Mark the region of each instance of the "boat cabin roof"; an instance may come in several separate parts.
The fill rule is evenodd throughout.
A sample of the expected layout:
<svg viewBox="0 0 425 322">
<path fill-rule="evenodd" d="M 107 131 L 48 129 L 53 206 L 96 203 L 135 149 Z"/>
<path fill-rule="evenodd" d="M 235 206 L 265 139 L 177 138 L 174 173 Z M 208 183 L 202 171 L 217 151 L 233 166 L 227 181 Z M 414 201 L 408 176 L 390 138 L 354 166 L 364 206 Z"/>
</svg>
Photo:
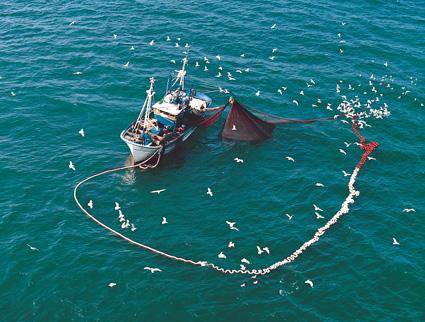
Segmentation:
<svg viewBox="0 0 425 322">
<path fill-rule="evenodd" d="M 163 102 L 159 102 L 155 104 L 154 103 L 153 108 L 171 115 L 176 116 L 183 112 L 183 109 L 178 106 L 179 105 Z"/>
</svg>

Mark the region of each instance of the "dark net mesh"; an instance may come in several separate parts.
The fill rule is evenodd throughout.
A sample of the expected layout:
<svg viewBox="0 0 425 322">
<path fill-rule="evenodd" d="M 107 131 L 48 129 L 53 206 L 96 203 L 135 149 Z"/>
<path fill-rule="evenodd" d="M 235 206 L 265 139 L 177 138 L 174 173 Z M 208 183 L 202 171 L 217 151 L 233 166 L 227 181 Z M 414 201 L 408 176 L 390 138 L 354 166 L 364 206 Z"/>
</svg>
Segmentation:
<svg viewBox="0 0 425 322">
<path fill-rule="evenodd" d="M 231 108 L 228 114 L 222 133 L 222 137 L 227 139 L 251 141 L 260 141 L 271 137 L 274 128 L 276 124 L 293 123 L 309 123 L 322 120 L 333 120 L 328 118 L 324 119 L 297 120 L 284 118 L 258 111 L 247 107 L 241 104 L 232 98 L 230 100 Z"/>
</svg>

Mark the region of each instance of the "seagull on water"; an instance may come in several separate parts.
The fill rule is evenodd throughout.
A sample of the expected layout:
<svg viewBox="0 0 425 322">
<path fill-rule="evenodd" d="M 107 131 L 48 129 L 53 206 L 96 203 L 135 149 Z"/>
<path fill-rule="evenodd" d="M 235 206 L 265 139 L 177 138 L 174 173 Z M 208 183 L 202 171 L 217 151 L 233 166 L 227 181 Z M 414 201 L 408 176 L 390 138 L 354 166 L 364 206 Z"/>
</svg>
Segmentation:
<svg viewBox="0 0 425 322">
<path fill-rule="evenodd" d="M 339 152 L 345 155 L 347 155 L 346 151 L 342 150 L 344 149 L 339 149 Z"/>
<path fill-rule="evenodd" d="M 386 67 L 388 67 L 388 62 L 385 62 L 384 65 Z"/>
<path fill-rule="evenodd" d="M 319 183 L 314 184 L 318 187 L 324 187 L 324 184 L 320 183 Z"/>
<path fill-rule="evenodd" d="M 245 160 L 236 157 L 235 159 L 234 157 L 234 161 L 236 161 L 238 163 L 243 163 L 244 161 Z"/>
<path fill-rule="evenodd" d="M 75 24 L 77 22 L 75 20 L 73 21 L 70 23 L 69 22 L 69 26 L 71 26 Z"/>
<path fill-rule="evenodd" d="M 275 29 L 276 28 L 276 24 L 273 24 L 270 29 Z"/>
<path fill-rule="evenodd" d="M 206 65 L 204 68 L 204 71 L 208 71 L 208 67 Z"/>
<path fill-rule="evenodd" d="M 292 101 L 296 106 L 300 106 L 299 105 L 298 101 L 294 100 Z"/>
<path fill-rule="evenodd" d="M 272 51 L 272 53 L 275 53 L 277 50 L 277 48 L 273 48 Z"/>
<path fill-rule="evenodd" d="M 257 246 L 257 253 L 260 255 L 265 252 L 260 248 L 261 247 L 257 245 L 256 248 Z"/>
<path fill-rule="evenodd" d="M 166 217 L 162 217 L 162 224 L 161 222 L 162 225 L 167 224 L 168 224 Z"/>
<path fill-rule="evenodd" d="M 155 40 L 151 40 L 149 43 L 150 46 L 153 46 L 155 42 L 153 41 Z"/>
<path fill-rule="evenodd" d="M 214 56 L 220 61 L 221 60 L 221 56 L 219 55 Z"/>
<path fill-rule="evenodd" d="M 120 210 L 120 206 L 118 202 L 115 202 L 115 209 L 116 211 Z"/>
<path fill-rule="evenodd" d="M 161 189 L 157 190 L 154 190 L 149 193 L 153 194 L 157 193 L 155 194 L 160 194 L 162 192 L 166 190 L 167 189 Z"/>
<path fill-rule="evenodd" d="M 176 64 L 176 61 L 173 59 L 169 61 L 172 62 L 170 63 Z"/>
<path fill-rule="evenodd" d="M 220 71 L 219 71 L 217 75 L 216 76 L 217 78 L 222 77 L 222 75 Z"/>
<path fill-rule="evenodd" d="M 280 93 L 280 95 L 283 95 L 283 93 L 281 89 L 280 88 L 276 91 Z"/>
<path fill-rule="evenodd" d="M 93 207 L 93 202 L 94 201 L 90 200 L 87 205 L 88 205 L 88 206 L 91 210 Z"/>
<path fill-rule="evenodd" d="M 241 262 L 246 264 L 249 265 L 250 263 L 250 261 L 245 258 L 241 259 Z"/>
<path fill-rule="evenodd" d="M 132 45 L 130 48 L 131 51 L 134 51 L 135 49 L 134 45 L 133 47 Z"/>
<path fill-rule="evenodd" d="M 399 243 L 396 239 L 396 238 L 393 237 L 392 240 L 393 238 L 393 243 L 391 244 L 395 245 L 399 245 Z"/>
<path fill-rule="evenodd" d="M 403 209 L 403 212 L 409 213 L 410 212 L 415 212 L 417 211 L 413 208 L 407 208 Z"/>
<path fill-rule="evenodd" d="M 323 219 L 324 217 L 317 212 L 315 212 L 316 218 L 317 219 Z"/>
<path fill-rule="evenodd" d="M 314 210 L 317 211 L 324 211 L 320 208 L 315 204 L 313 204 Z"/>
<path fill-rule="evenodd" d="M 255 94 L 257 97 L 260 96 L 261 93 L 259 89 Z"/>
<path fill-rule="evenodd" d="M 225 259 L 228 257 L 222 252 L 221 252 L 218 254 L 218 258 Z"/>
<path fill-rule="evenodd" d="M 80 75 L 83 73 L 79 71 L 76 72 L 74 72 L 73 75 Z"/>
<path fill-rule="evenodd" d="M 144 270 L 148 270 L 152 273 L 158 272 L 162 272 L 162 270 L 158 268 L 144 267 Z"/>
<path fill-rule="evenodd" d="M 130 63 L 129 60 L 127 63 L 123 65 L 124 68 L 128 68 Z"/>
<path fill-rule="evenodd" d="M 299 94 L 304 96 L 304 91 L 302 89 L 299 93 Z"/>
<path fill-rule="evenodd" d="M 293 158 L 289 156 L 284 157 L 289 161 L 294 162 L 295 162 L 294 158 Z"/>
<path fill-rule="evenodd" d="M 131 223 L 131 231 L 135 231 L 137 229 L 133 223 Z"/>
<path fill-rule="evenodd" d="M 115 34 L 113 34 L 113 39 L 117 39 L 117 35 Z"/>
<path fill-rule="evenodd" d="M 111 288 L 117 285 L 118 284 L 112 282 L 107 285 Z"/>
<path fill-rule="evenodd" d="M 240 57 L 244 58 L 245 56 L 244 52 L 243 54 L 240 55 Z"/>
<path fill-rule="evenodd" d="M 234 248 L 235 246 L 234 242 L 230 241 L 228 244 L 228 248 Z"/>
<path fill-rule="evenodd" d="M 199 67 L 200 66 L 198 61 L 195 62 L 195 67 Z"/>
<path fill-rule="evenodd" d="M 80 129 L 78 133 L 83 137 L 85 136 L 85 134 L 84 129 Z"/>
<path fill-rule="evenodd" d="M 290 221 L 293 217 L 294 216 L 287 213 L 285 215 L 287 216 Z"/>
<path fill-rule="evenodd" d="M 270 56 L 269 59 L 273 61 L 275 58 L 275 56 Z"/>
<path fill-rule="evenodd" d="M 25 244 L 33 251 L 39 251 L 39 249 L 28 244 Z"/>
<path fill-rule="evenodd" d="M 345 178 L 346 177 L 351 175 L 351 173 L 349 173 L 345 172 L 347 171 L 342 170 L 342 172 Z"/>
<path fill-rule="evenodd" d="M 210 187 L 208 187 L 207 190 L 207 194 L 212 197 L 213 195 L 213 193 Z"/>
<path fill-rule="evenodd" d="M 239 229 L 233 225 L 237 224 L 235 223 L 237 222 L 233 222 L 227 221 L 225 222 L 230 226 L 228 227 L 232 230 L 236 230 L 239 231 Z"/>
<path fill-rule="evenodd" d="M 69 166 L 68 164 L 69 169 L 73 169 L 71 170 L 76 171 L 76 169 L 72 161 L 69 161 Z"/>
<path fill-rule="evenodd" d="M 312 281 L 311 280 L 307 280 L 306 279 L 305 284 L 308 284 L 312 289 L 314 285 Z"/>
<path fill-rule="evenodd" d="M 166 41 L 171 41 L 171 39 L 168 35 L 166 38 Z"/>
</svg>

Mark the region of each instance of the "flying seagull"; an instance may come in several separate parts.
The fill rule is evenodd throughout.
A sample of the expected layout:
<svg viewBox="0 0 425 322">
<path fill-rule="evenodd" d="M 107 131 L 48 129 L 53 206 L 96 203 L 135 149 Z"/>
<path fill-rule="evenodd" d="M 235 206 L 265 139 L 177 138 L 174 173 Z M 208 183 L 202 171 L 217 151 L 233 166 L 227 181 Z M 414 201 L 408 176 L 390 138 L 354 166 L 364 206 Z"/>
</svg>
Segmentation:
<svg viewBox="0 0 425 322">
<path fill-rule="evenodd" d="M 166 190 L 167 189 L 161 189 L 157 190 L 154 190 L 149 193 L 156 194 L 154 193 L 159 194 L 162 192 Z"/>
<path fill-rule="evenodd" d="M 158 272 L 162 272 L 162 270 L 158 268 L 144 267 L 144 270 L 148 270 L 152 273 Z"/>
<path fill-rule="evenodd" d="M 313 284 L 314 285 L 312 281 L 311 280 L 307 280 L 306 279 L 305 284 L 307 284 L 312 288 L 313 288 Z"/>
</svg>

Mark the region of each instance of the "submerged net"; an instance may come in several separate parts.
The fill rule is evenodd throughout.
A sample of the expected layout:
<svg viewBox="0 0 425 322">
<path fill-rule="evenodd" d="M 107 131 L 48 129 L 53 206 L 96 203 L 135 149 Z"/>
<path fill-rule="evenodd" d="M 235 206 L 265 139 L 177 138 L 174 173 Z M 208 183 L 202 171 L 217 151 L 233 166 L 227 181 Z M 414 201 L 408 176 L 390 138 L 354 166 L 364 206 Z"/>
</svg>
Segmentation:
<svg viewBox="0 0 425 322">
<path fill-rule="evenodd" d="M 284 118 L 258 111 L 241 104 L 233 98 L 230 99 L 231 108 L 228 114 L 222 133 L 222 137 L 227 139 L 251 141 L 261 141 L 271 137 L 274 128 L 276 124 L 297 123 L 309 123 L 324 120 L 333 120 L 333 118 L 327 118 L 303 120 L 292 119 Z"/>
</svg>

